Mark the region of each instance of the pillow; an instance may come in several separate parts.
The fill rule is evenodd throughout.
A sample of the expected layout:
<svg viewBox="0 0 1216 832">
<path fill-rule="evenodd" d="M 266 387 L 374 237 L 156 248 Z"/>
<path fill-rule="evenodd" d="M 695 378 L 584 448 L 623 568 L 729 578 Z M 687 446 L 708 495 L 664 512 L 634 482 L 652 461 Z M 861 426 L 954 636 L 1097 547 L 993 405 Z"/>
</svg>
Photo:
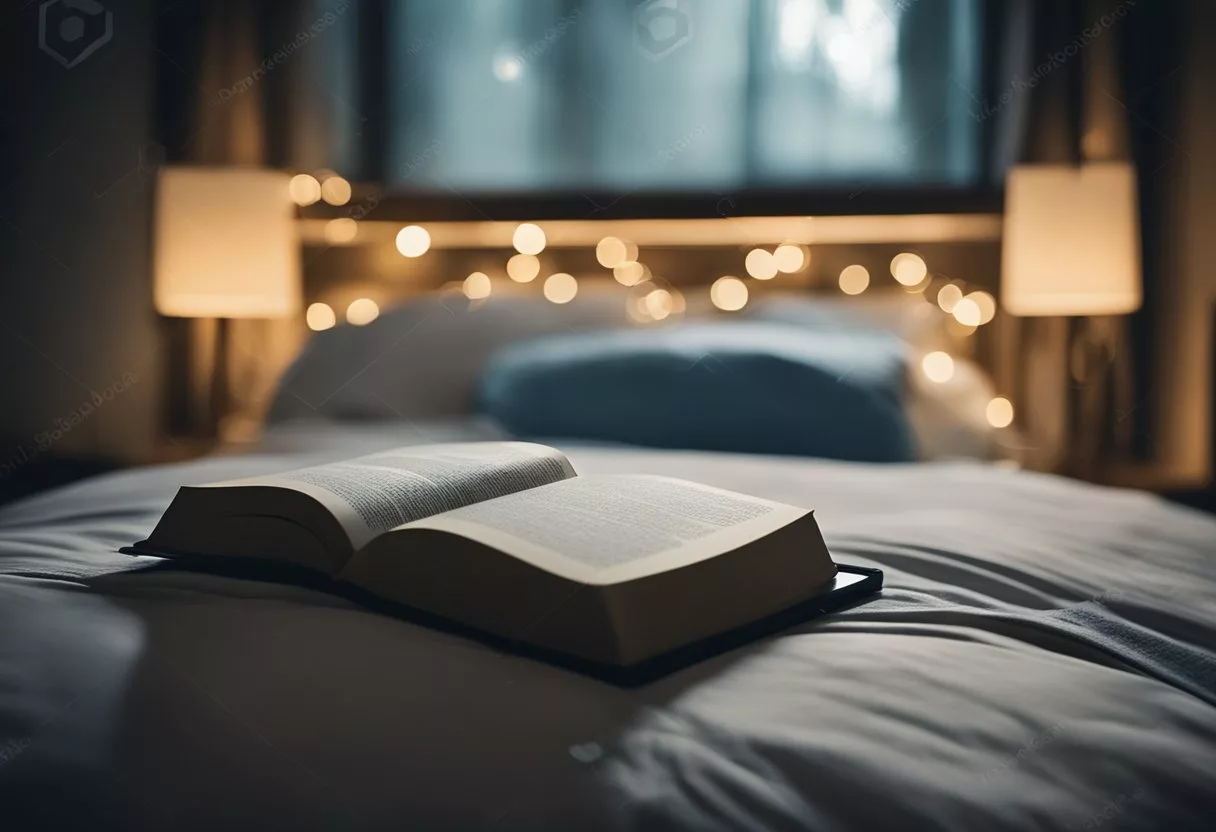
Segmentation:
<svg viewBox="0 0 1216 832">
<path fill-rule="evenodd" d="M 813 296 L 788 294 L 777 294 L 760 298 L 746 307 L 741 314 L 745 319 L 781 322 L 818 330 L 864 329 L 887 332 L 922 350 L 948 349 L 950 342 L 947 329 L 950 316 L 941 311 L 936 304 L 928 303 L 920 296 L 893 289 L 888 291 L 872 291 L 856 298 L 828 295 Z"/>
<path fill-rule="evenodd" d="M 590 439 L 662 447 L 772 454 L 792 454 L 871 462 L 901 462 L 915 459 L 915 444 L 904 412 L 905 346 L 891 335 L 866 331 L 811 332 L 781 324 L 734 322 L 719 324 L 693 324 L 671 329 L 625 330 L 549 337 L 509 347 L 494 357 L 482 379 L 479 400 L 484 410 L 513 434 L 526 437 Z"/>
<path fill-rule="evenodd" d="M 627 309 L 619 292 L 582 291 L 572 302 L 559 307 L 540 297 L 497 296 L 472 304 L 462 295 L 433 295 L 387 310 L 367 326 L 344 325 L 314 334 L 282 378 L 270 407 L 267 422 L 273 424 L 302 419 L 431 421 L 468 415 L 473 409 L 477 382 L 492 354 L 504 345 L 546 334 L 628 325 Z"/>
</svg>

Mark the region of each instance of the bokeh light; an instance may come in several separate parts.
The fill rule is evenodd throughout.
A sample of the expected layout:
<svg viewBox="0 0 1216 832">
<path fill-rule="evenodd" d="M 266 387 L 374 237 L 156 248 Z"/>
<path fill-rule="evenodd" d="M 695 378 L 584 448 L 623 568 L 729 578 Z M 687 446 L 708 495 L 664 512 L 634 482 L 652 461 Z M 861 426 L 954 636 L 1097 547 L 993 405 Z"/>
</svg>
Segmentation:
<svg viewBox="0 0 1216 832">
<path fill-rule="evenodd" d="M 326 241 L 332 244 L 343 244 L 353 241 L 358 233 L 358 224 L 356 220 L 350 217 L 334 218 L 325 224 L 324 234 Z"/>
<path fill-rule="evenodd" d="M 540 273 L 540 262 L 534 255 L 522 254 L 516 254 L 509 259 L 506 266 L 508 277 L 512 280 L 519 283 L 527 283 L 533 281 Z"/>
<path fill-rule="evenodd" d="M 738 278 L 733 276 L 724 276 L 717 279 L 711 286 L 710 297 L 714 306 L 723 311 L 738 311 L 746 306 L 749 296 L 749 292 L 746 284 Z"/>
<path fill-rule="evenodd" d="M 307 174 L 299 174 L 292 178 L 289 185 L 290 196 L 297 205 L 306 206 L 314 204 L 320 200 L 322 195 L 321 185 L 315 177 Z"/>
<path fill-rule="evenodd" d="M 922 360 L 922 369 L 926 377 L 930 380 L 937 383 L 947 383 L 954 377 L 955 367 L 953 358 L 947 353 L 939 351 L 926 354 Z"/>
<path fill-rule="evenodd" d="M 758 248 L 748 252 L 745 261 L 746 272 L 752 277 L 759 280 L 769 280 L 776 276 L 778 268 L 774 255 L 766 250 Z"/>
<path fill-rule="evenodd" d="M 513 235 L 513 244 L 517 252 L 524 254 L 537 255 L 543 251 L 547 243 L 546 235 L 539 225 L 531 223 L 523 223 L 517 227 Z"/>
<path fill-rule="evenodd" d="M 305 318 L 307 326 L 314 331 L 321 331 L 329 329 L 336 325 L 336 315 L 332 307 L 325 303 L 313 303 L 307 308 Z"/>
<path fill-rule="evenodd" d="M 378 303 L 368 298 L 360 298 L 351 302 L 346 311 L 346 319 L 348 323 L 357 326 L 364 326 L 377 319 L 380 313 Z"/>
<path fill-rule="evenodd" d="M 346 205 L 352 197 L 352 189 L 350 183 L 341 176 L 331 176 L 323 181 L 320 186 L 320 196 L 327 203 L 334 206 Z"/>
<path fill-rule="evenodd" d="M 904 252 L 897 255 L 891 262 L 891 274 L 902 286 L 913 287 L 923 282 L 928 274 L 928 269 L 926 263 L 920 256 L 913 253 Z"/>
<path fill-rule="evenodd" d="M 996 397 L 989 402 L 986 409 L 986 418 L 990 425 L 996 428 L 1005 428 L 1012 424 L 1014 417 L 1014 409 L 1011 402 L 1007 398 L 1001 397 Z"/>
<path fill-rule="evenodd" d="M 482 272 L 473 272 L 467 276 L 463 282 L 462 289 L 463 293 L 471 300 L 479 300 L 484 299 L 490 296 L 492 291 L 492 282 L 488 275 Z"/>
<path fill-rule="evenodd" d="M 851 265 L 843 269 L 839 277 L 839 287 L 847 295 L 858 295 L 862 293 L 868 288 L 870 281 L 870 274 L 864 266 L 858 265 Z"/>
<path fill-rule="evenodd" d="M 414 258 L 422 256 L 429 250 L 431 243 L 430 234 L 422 226 L 413 225 L 401 228 L 396 237 L 396 248 L 403 256 Z"/>
<path fill-rule="evenodd" d="M 567 273 L 556 273 L 547 278 L 543 287 L 543 295 L 550 301 L 556 304 L 564 304 L 573 300 L 578 293 L 578 284 L 576 278 Z"/>
</svg>

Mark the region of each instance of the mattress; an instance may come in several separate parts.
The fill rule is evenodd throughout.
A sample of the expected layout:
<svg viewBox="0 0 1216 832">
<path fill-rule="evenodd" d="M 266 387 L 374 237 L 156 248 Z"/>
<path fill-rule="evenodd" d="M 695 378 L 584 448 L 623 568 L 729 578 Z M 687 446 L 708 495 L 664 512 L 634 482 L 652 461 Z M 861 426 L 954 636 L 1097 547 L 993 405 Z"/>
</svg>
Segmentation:
<svg viewBox="0 0 1216 832">
<path fill-rule="evenodd" d="M 1207 829 L 1216 802 L 1216 520 L 1143 495 L 970 462 L 875 466 L 796 459 L 563 445 L 581 473 L 658 472 L 813 508 L 836 560 L 886 570 L 882 597 L 633 689 L 622 688 L 369 611 L 317 590 L 163 569 L 115 550 L 147 534 L 179 485 L 253 475 L 408 443 L 496 437 L 488 425 L 281 430 L 261 453 L 123 472 L 49 493 L 0 509 L 0 821 L 5 829 L 940 829 L 944 830 Z"/>
</svg>

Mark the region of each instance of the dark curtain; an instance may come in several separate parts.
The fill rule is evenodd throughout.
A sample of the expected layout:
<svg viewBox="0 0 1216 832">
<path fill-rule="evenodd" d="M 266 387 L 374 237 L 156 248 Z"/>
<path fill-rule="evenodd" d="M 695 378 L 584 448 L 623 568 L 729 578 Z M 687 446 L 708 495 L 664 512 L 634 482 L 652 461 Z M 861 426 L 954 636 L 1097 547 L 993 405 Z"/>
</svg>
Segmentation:
<svg viewBox="0 0 1216 832">
<path fill-rule="evenodd" d="M 1149 459 L 1152 455 L 1152 438 L 1156 432 L 1151 404 L 1159 393 L 1154 374 L 1156 331 L 1160 317 L 1162 274 L 1166 267 L 1166 223 L 1170 213 L 1169 180 L 1162 174 L 1181 150 L 1162 127 L 1177 123 L 1182 105 L 1177 73 L 1185 61 L 1182 3 L 1177 0 L 1154 0 L 1152 7 L 1128 20 L 1135 25 L 1122 27 L 1118 33 L 1119 69 L 1129 131 L 1130 154 L 1138 169 L 1144 286 L 1144 305 L 1130 320 L 1133 351 L 1133 369 L 1137 395 L 1133 416 L 1135 428 L 1133 448 L 1138 458 Z"/>
<path fill-rule="evenodd" d="M 1131 160 L 1139 175 L 1145 305 L 1129 319 L 1110 322 L 1118 348 L 1116 380 L 1109 403 L 1109 424 L 1085 428 L 1102 431 L 1116 448 L 1146 459 L 1153 431 L 1150 402 L 1156 393 L 1152 369 L 1159 277 L 1163 262 L 1166 181 L 1157 174 L 1177 149 L 1156 125 L 1170 124 L 1179 102 L 1161 84 L 1179 61 L 1178 0 L 1148 3 L 1123 0 L 1012 0 L 988 5 L 1001 38 L 995 49 L 989 96 L 994 103 L 1005 89 L 1017 91 L 994 122 L 988 142 L 993 149 L 993 168 L 998 174 L 1012 163 L 1073 163 L 1082 161 Z M 1023 412 L 1047 439 L 1067 440 L 1069 414 L 1059 391 L 1068 387 L 1068 323 L 1062 319 L 1028 319 L 1009 322 L 1006 350 L 1018 353 L 1023 366 L 1019 381 L 1037 378 L 1039 387 L 1015 389 L 1018 398 L 1034 410 Z"/>
<path fill-rule="evenodd" d="M 361 132 L 363 102 L 354 94 L 353 70 L 359 63 L 346 54 L 373 5 L 347 0 L 160 0 L 156 11 L 155 48 L 160 58 L 155 86 L 155 120 L 157 141 L 141 164 L 150 169 L 161 163 L 267 167 L 313 171 L 332 169 L 357 179 Z M 267 380 L 299 344 L 298 320 L 217 322 L 204 320 L 162 319 L 162 332 L 168 349 L 164 422 L 173 436 L 215 435 L 221 414 L 211 410 L 215 400 L 210 393 L 217 368 L 224 368 L 234 392 L 244 392 L 254 404 L 267 394 Z"/>
</svg>

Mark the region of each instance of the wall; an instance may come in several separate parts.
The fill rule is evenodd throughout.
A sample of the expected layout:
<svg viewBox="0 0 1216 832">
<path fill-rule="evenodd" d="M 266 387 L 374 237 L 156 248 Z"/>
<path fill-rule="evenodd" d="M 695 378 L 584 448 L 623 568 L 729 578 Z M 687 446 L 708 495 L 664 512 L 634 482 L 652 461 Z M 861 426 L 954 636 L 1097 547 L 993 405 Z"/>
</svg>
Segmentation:
<svg viewBox="0 0 1216 832">
<path fill-rule="evenodd" d="M 159 154 L 152 142 L 152 77 L 157 70 L 152 43 L 153 0 L 104 0 L 112 16 L 112 38 L 77 65 L 67 69 L 40 48 L 40 3 L 9 4 L 3 13 L 5 129 L 0 201 L 0 354 L 3 382 L 0 435 L 6 453 L 35 450 L 138 459 L 152 448 L 158 416 L 159 347 L 150 291 L 149 243 L 152 176 L 149 169 Z M 87 30 L 78 43 L 95 37 Z"/>
</svg>

